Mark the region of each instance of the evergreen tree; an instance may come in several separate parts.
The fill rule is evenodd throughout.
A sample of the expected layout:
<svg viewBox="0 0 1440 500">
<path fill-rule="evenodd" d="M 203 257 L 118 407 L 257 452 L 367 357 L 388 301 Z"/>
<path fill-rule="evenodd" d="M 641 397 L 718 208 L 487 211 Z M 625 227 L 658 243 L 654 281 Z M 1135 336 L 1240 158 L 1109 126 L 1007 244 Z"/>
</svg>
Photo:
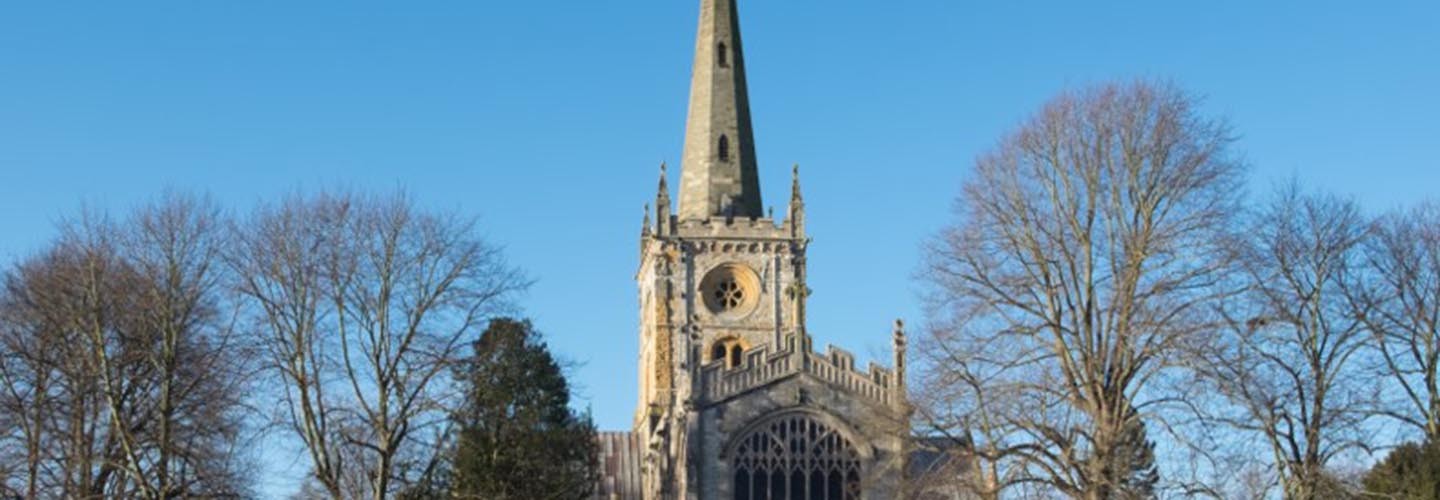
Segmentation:
<svg viewBox="0 0 1440 500">
<path fill-rule="evenodd" d="M 1116 492 L 1116 498 L 1126 500 L 1141 500 L 1155 497 L 1155 488 L 1159 481 L 1159 472 L 1155 462 L 1154 442 L 1148 439 L 1147 429 L 1144 423 L 1132 408 L 1121 438 L 1121 442 L 1116 448 L 1118 452 L 1113 458 L 1112 467 L 1121 472 L 1121 482 Z"/>
<path fill-rule="evenodd" d="M 495 500 L 585 499 L 590 495 L 598 473 L 596 430 L 588 415 L 577 415 L 569 406 L 570 392 L 560 367 L 529 322 L 505 318 L 493 320 L 474 346 L 474 357 L 462 363 L 456 378 L 465 382 L 465 405 L 455 414 L 458 438 L 450 480 L 456 497 Z"/>
<path fill-rule="evenodd" d="M 1422 444 L 1407 443 L 1397 448 L 1383 461 L 1370 470 L 1362 480 L 1367 495 L 1400 500 L 1440 499 L 1440 443 L 1429 442 Z"/>
</svg>

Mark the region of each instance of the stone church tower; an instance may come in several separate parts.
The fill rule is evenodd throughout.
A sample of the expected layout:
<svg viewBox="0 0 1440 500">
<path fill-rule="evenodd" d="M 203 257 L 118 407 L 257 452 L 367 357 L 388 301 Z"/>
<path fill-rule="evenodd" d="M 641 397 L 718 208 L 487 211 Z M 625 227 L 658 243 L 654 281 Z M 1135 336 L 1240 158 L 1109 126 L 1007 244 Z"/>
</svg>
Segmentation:
<svg viewBox="0 0 1440 500">
<path fill-rule="evenodd" d="M 797 169 L 782 222 L 763 212 L 736 0 L 702 0 L 677 206 L 673 207 L 663 165 L 652 223 L 648 211 L 642 233 L 638 280 L 640 309 L 639 399 L 632 433 L 611 433 L 602 438 L 608 477 L 628 476 L 633 487 L 601 486 L 600 498 L 642 498 L 647 500 L 814 499 L 898 499 L 906 453 L 909 411 L 904 388 L 904 335 L 898 324 L 894 332 L 894 371 L 873 365 L 857 371 L 852 353 L 833 347 L 817 353 L 806 327 L 806 216 Z"/>
</svg>

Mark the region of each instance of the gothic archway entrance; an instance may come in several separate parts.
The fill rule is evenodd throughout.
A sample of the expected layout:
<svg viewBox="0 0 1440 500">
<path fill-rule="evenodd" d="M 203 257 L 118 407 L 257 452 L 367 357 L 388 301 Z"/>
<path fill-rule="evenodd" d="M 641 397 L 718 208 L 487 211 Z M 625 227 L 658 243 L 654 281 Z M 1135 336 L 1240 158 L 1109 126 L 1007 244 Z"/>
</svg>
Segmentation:
<svg viewBox="0 0 1440 500">
<path fill-rule="evenodd" d="M 859 500 L 861 488 L 861 459 L 853 444 L 834 429 L 803 414 L 793 414 L 778 418 L 741 438 L 734 450 L 732 461 L 734 499 L 739 500 Z"/>
</svg>

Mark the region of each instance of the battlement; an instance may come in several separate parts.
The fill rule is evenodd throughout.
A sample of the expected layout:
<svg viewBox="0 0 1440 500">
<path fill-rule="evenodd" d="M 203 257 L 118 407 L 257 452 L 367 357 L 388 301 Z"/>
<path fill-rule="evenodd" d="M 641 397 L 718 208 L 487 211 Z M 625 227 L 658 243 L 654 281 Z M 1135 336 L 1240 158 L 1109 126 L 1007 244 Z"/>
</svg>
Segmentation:
<svg viewBox="0 0 1440 500">
<path fill-rule="evenodd" d="M 778 221 L 769 217 L 717 217 L 702 219 L 674 219 L 673 232 L 660 234 L 660 236 L 676 236 L 682 238 L 698 238 L 791 239 L 791 221 Z"/>
<path fill-rule="evenodd" d="M 706 403 L 720 402 L 751 390 L 797 374 L 808 374 L 847 392 L 882 405 L 897 404 L 896 397 L 903 397 L 897 389 L 898 380 L 893 371 L 871 362 L 866 372 L 855 370 L 853 353 L 834 346 L 828 346 L 824 354 L 814 352 L 798 345 L 798 338 L 792 335 L 786 339 L 786 344 L 782 349 L 772 351 L 771 346 L 763 345 L 745 352 L 742 364 L 728 368 L 722 359 L 702 366 L 700 393 Z"/>
</svg>

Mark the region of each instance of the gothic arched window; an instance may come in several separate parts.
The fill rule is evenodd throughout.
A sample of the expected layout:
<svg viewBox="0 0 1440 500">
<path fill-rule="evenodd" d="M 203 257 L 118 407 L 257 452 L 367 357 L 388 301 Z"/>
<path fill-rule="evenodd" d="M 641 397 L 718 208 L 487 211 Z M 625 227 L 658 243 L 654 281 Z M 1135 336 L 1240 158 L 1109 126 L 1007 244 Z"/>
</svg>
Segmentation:
<svg viewBox="0 0 1440 500">
<path fill-rule="evenodd" d="M 718 155 L 720 161 L 729 161 L 730 155 L 730 144 L 727 136 L 721 135 L 718 142 Z"/>
<path fill-rule="evenodd" d="M 831 427 L 800 414 L 779 418 L 741 438 L 732 458 L 734 499 L 742 500 L 859 500 L 861 491 L 861 460 L 852 443 Z"/>
<path fill-rule="evenodd" d="M 722 362 L 726 368 L 736 368 L 743 364 L 743 352 L 748 349 L 748 345 L 739 337 L 728 336 L 714 341 L 710 348 L 707 362 Z"/>
<path fill-rule="evenodd" d="M 727 353 L 727 344 L 724 342 L 717 342 L 712 346 L 710 358 L 712 360 L 726 359 Z"/>
</svg>

